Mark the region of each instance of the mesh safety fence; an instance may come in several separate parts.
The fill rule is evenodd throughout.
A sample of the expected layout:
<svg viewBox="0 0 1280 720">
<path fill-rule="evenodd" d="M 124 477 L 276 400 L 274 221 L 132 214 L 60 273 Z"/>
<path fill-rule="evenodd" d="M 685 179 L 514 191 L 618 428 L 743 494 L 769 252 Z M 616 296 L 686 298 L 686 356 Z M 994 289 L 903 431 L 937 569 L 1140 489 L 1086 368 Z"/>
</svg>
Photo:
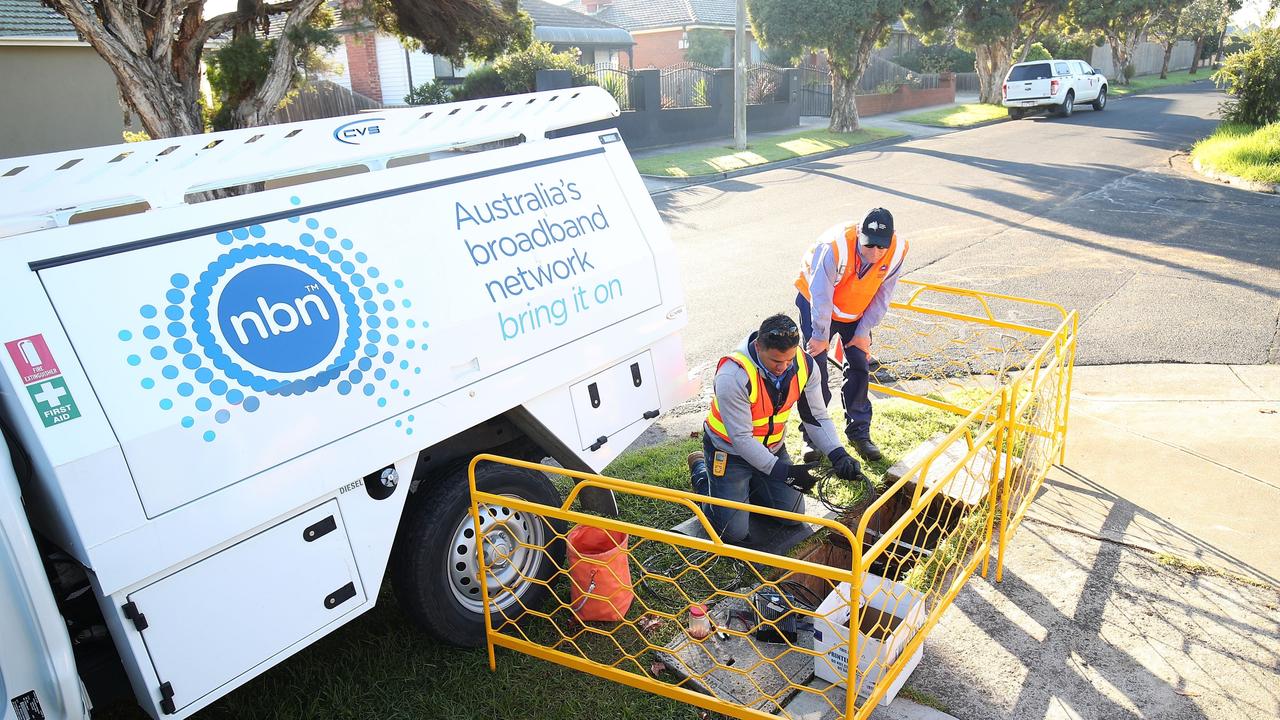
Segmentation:
<svg viewBox="0 0 1280 720">
<path fill-rule="evenodd" d="M 970 577 L 1001 555 L 1051 465 L 1064 453 L 1076 317 L 1049 303 L 904 281 L 906 295 L 874 333 L 874 390 L 950 413 L 955 423 L 901 460 L 907 467 L 856 512 L 828 519 L 719 500 L 685 491 L 490 456 L 476 457 L 471 471 L 474 531 L 480 539 L 478 591 L 484 603 L 491 666 L 498 646 L 508 648 L 733 717 L 867 717 L 878 703 L 893 696 L 922 656 L 924 640 Z M 806 543 L 793 558 L 723 542 L 707 518 L 715 506 L 749 511 L 780 525 L 808 522 L 818 529 L 817 541 Z M 568 495 L 557 507 L 478 489 L 475 468 L 484 462 L 513 466 L 560 476 Z M 700 531 L 681 533 L 647 523 L 606 517 L 584 510 L 579 497 L 587 487 L 613 491 L 620 505 L 632 500 L 662 505 L 696 518 Z"/>
</svg>

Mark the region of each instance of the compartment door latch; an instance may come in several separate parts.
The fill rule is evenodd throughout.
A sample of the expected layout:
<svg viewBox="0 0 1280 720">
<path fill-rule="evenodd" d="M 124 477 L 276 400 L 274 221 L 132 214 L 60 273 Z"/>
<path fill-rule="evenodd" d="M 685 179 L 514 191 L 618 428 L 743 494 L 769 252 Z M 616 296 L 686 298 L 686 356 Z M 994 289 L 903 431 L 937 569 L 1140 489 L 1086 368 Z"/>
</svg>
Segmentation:
<svg viewBox="0 0 1280 720">
<path fill-rule="evenodd" d="M 132 621 L 137 631 L 141 632 L 150 626 L 144 614 L 140 611 L 135 602 L 130 601 L 122 606 L 122 610 L 126 618 Z"/>
</svg>

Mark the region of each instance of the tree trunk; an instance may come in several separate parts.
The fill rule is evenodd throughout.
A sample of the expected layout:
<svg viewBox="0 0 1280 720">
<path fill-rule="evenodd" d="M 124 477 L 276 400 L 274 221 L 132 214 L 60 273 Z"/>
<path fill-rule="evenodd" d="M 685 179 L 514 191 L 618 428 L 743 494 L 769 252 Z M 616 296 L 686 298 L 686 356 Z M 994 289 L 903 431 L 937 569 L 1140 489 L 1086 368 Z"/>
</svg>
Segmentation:
<svg viewBox="0 0 1280 720">
<path fill-rule="evenodd" d="M 1177 41 L 1178 40 L 1171 40 L 1165 43 L 1165 48 L 1162 66 L 1160 74 L 1160 79 L 1167 79 L 1167 74 L 1172 52 Z"/>
<path fill-rule="evenodd" d="M 830 132 L 853 132 L 861 129 L 856 102 L 856 97 L 861 71 L 855 76 L 851 69 L 842 63 L 831 62 L 832 101 L 831 121 L 829 127 Z"/>
<path fill-rule="evenodd" d="M 1129 59 L 1128 49 L 1124 40 L 1117 35 L 1108 33 L 1107 38 L 1112 53 L 1113 71 L 1113 80 L 1115 84 L 1123 86 L 1128 84 L 1128 79 L 1125 72 Z"/>
<path fill-rule="evenodd" d="M 1205 39 L 1202 35 L 1196 38 L 1194 52 L 1189 72 L 1192 75 L 1196 74 L 1198 69 Z"/>
<path fill-rule="evenodd" d="M 860 129 L 860 120 L 856 104 L 858 86 L 868 64 L 877 40 L 887 25 L 887 21 L 863 33 L 857 48 L 852 57 L 837 57 L 836 53 L 828 48 L 828 56 L 831 66 L 832 94 L 832 112 L 829 130 L 833 132 L 853 132 Z"/>
<path fill-rule="evenodd" d="M 978 77 L 980 89 L 980 102 L 1000 105 L 1003 101 L 1003 83 L 1012 63 L 1012 49 L 1010 40 L 1004 40 L 996 42 L 975 46 L 975 67 Z"/>
</svg>

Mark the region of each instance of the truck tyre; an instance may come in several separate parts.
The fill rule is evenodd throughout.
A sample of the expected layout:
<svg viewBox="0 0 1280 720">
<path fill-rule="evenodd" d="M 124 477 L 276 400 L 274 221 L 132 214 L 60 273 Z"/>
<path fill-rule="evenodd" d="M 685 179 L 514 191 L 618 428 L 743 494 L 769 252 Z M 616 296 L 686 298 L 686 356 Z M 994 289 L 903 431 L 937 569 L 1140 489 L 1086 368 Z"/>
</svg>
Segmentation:
<svg viewBox="0 0 1280 720">
<path fill-rule="evenodd" d="M 1092 102 L 1092 106 L 1095 111 L 1101 111 L 1105 108 L 1107 100 L 1107 89 L 1104 85 L 1101 89 L 1097 98 Z"/>
<path fill-rule="evenodd" d="M 477 554 L 466 467 L 462 465 L 410 497 L 398 534 L 392 560 L 391 577 L 397 601 L 403 612 L 424 631 L 445 642 L 464 647 L 482 646 L 485 641 L 482 594 L 478 583 Z M 501 506 L 481 506 L 481 517 L 489 559 L 488 590 L 491 607 L 502 610 L 507 617 L 518 617 L 527 608 L 539 608 L 549 594 L 547 586 L 531 580 L 547 581 L 564 561 L 563 524 Z M 556 507 L 561 503 L 559 493 L 545 475 L 533 470 L 483 462 L 476 469 L 477 488 L 483 491 Z M 546 547 L 546 552 L 524 546 Z"/>
<path fill-rule="evenodd" d="M 1074 95 L 1072 91 L 1069 91 L 1066 96 L 1063 102 L 1058 109 L 1058 115 L 1063 118 L 1068 118 L 1072 115 L 1074 107 Z"/>
<path fill-rule="evenodd" d="M 1021 109 L 1015 108 L 1008 108 L 1008 115 L 1011 120 L 1018 120 L 1022 119 L 1025 115 L 1025 111 Z"/>
</svg>

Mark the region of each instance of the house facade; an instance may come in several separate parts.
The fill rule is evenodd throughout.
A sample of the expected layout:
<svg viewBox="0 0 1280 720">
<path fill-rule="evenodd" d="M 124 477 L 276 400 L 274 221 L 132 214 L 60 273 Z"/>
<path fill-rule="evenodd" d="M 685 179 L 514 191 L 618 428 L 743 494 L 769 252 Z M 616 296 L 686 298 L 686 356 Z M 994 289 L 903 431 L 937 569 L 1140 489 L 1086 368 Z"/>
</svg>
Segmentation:
<svg viewBox="0 0 1280 720">
<path fill-rule="evenodd" d="M 12 157 L 75 149 L 123 142 L 122 131 L 126 129 L 114 74 L 107 65 L 87 43 L 80 40 L 69 21 L 37 0 L 0 0 L 0 99 L 0 157 Z"/>
<path fill-rule="evenodd" d="M 689 32 L 697 30 L 706 30 L 723 33 L 731 42 L 736 28 L 736 0 L 574 0 L 565 6 L 588 16 L 625 29 L 636 39 L 632 67 L 639 68 L 651 67 L 666 68 L 686 61 L 685 52 L 689 46 Z M 761 63 L 762 53 L 748 26 L 747 33 L 750 50 L 750 63 Z"/>
<path fill-rule="evenodd" d="M 459 81 L 467 74 L 467 68 L 455 66 L 446 58 L 408 50 L 393 35 L 377 32 L 372 26 L 343 24 L 338 31 L 344 41 L 330 56 L 330 60 L 343 68 L 342 73 L 325 78 L 378 102 L 391 106 L 404 105 L 404 98 L 412 88 L 439 79 L 449 82 Z M 521 0 L 520 7 L 534 20 L 534 38 L 550 44 L 558 51 L 578 48 L 582 64 L 629 68 L 632 49 L 635 42 L 625 29 L 542 0 Z"/>
</svg>

